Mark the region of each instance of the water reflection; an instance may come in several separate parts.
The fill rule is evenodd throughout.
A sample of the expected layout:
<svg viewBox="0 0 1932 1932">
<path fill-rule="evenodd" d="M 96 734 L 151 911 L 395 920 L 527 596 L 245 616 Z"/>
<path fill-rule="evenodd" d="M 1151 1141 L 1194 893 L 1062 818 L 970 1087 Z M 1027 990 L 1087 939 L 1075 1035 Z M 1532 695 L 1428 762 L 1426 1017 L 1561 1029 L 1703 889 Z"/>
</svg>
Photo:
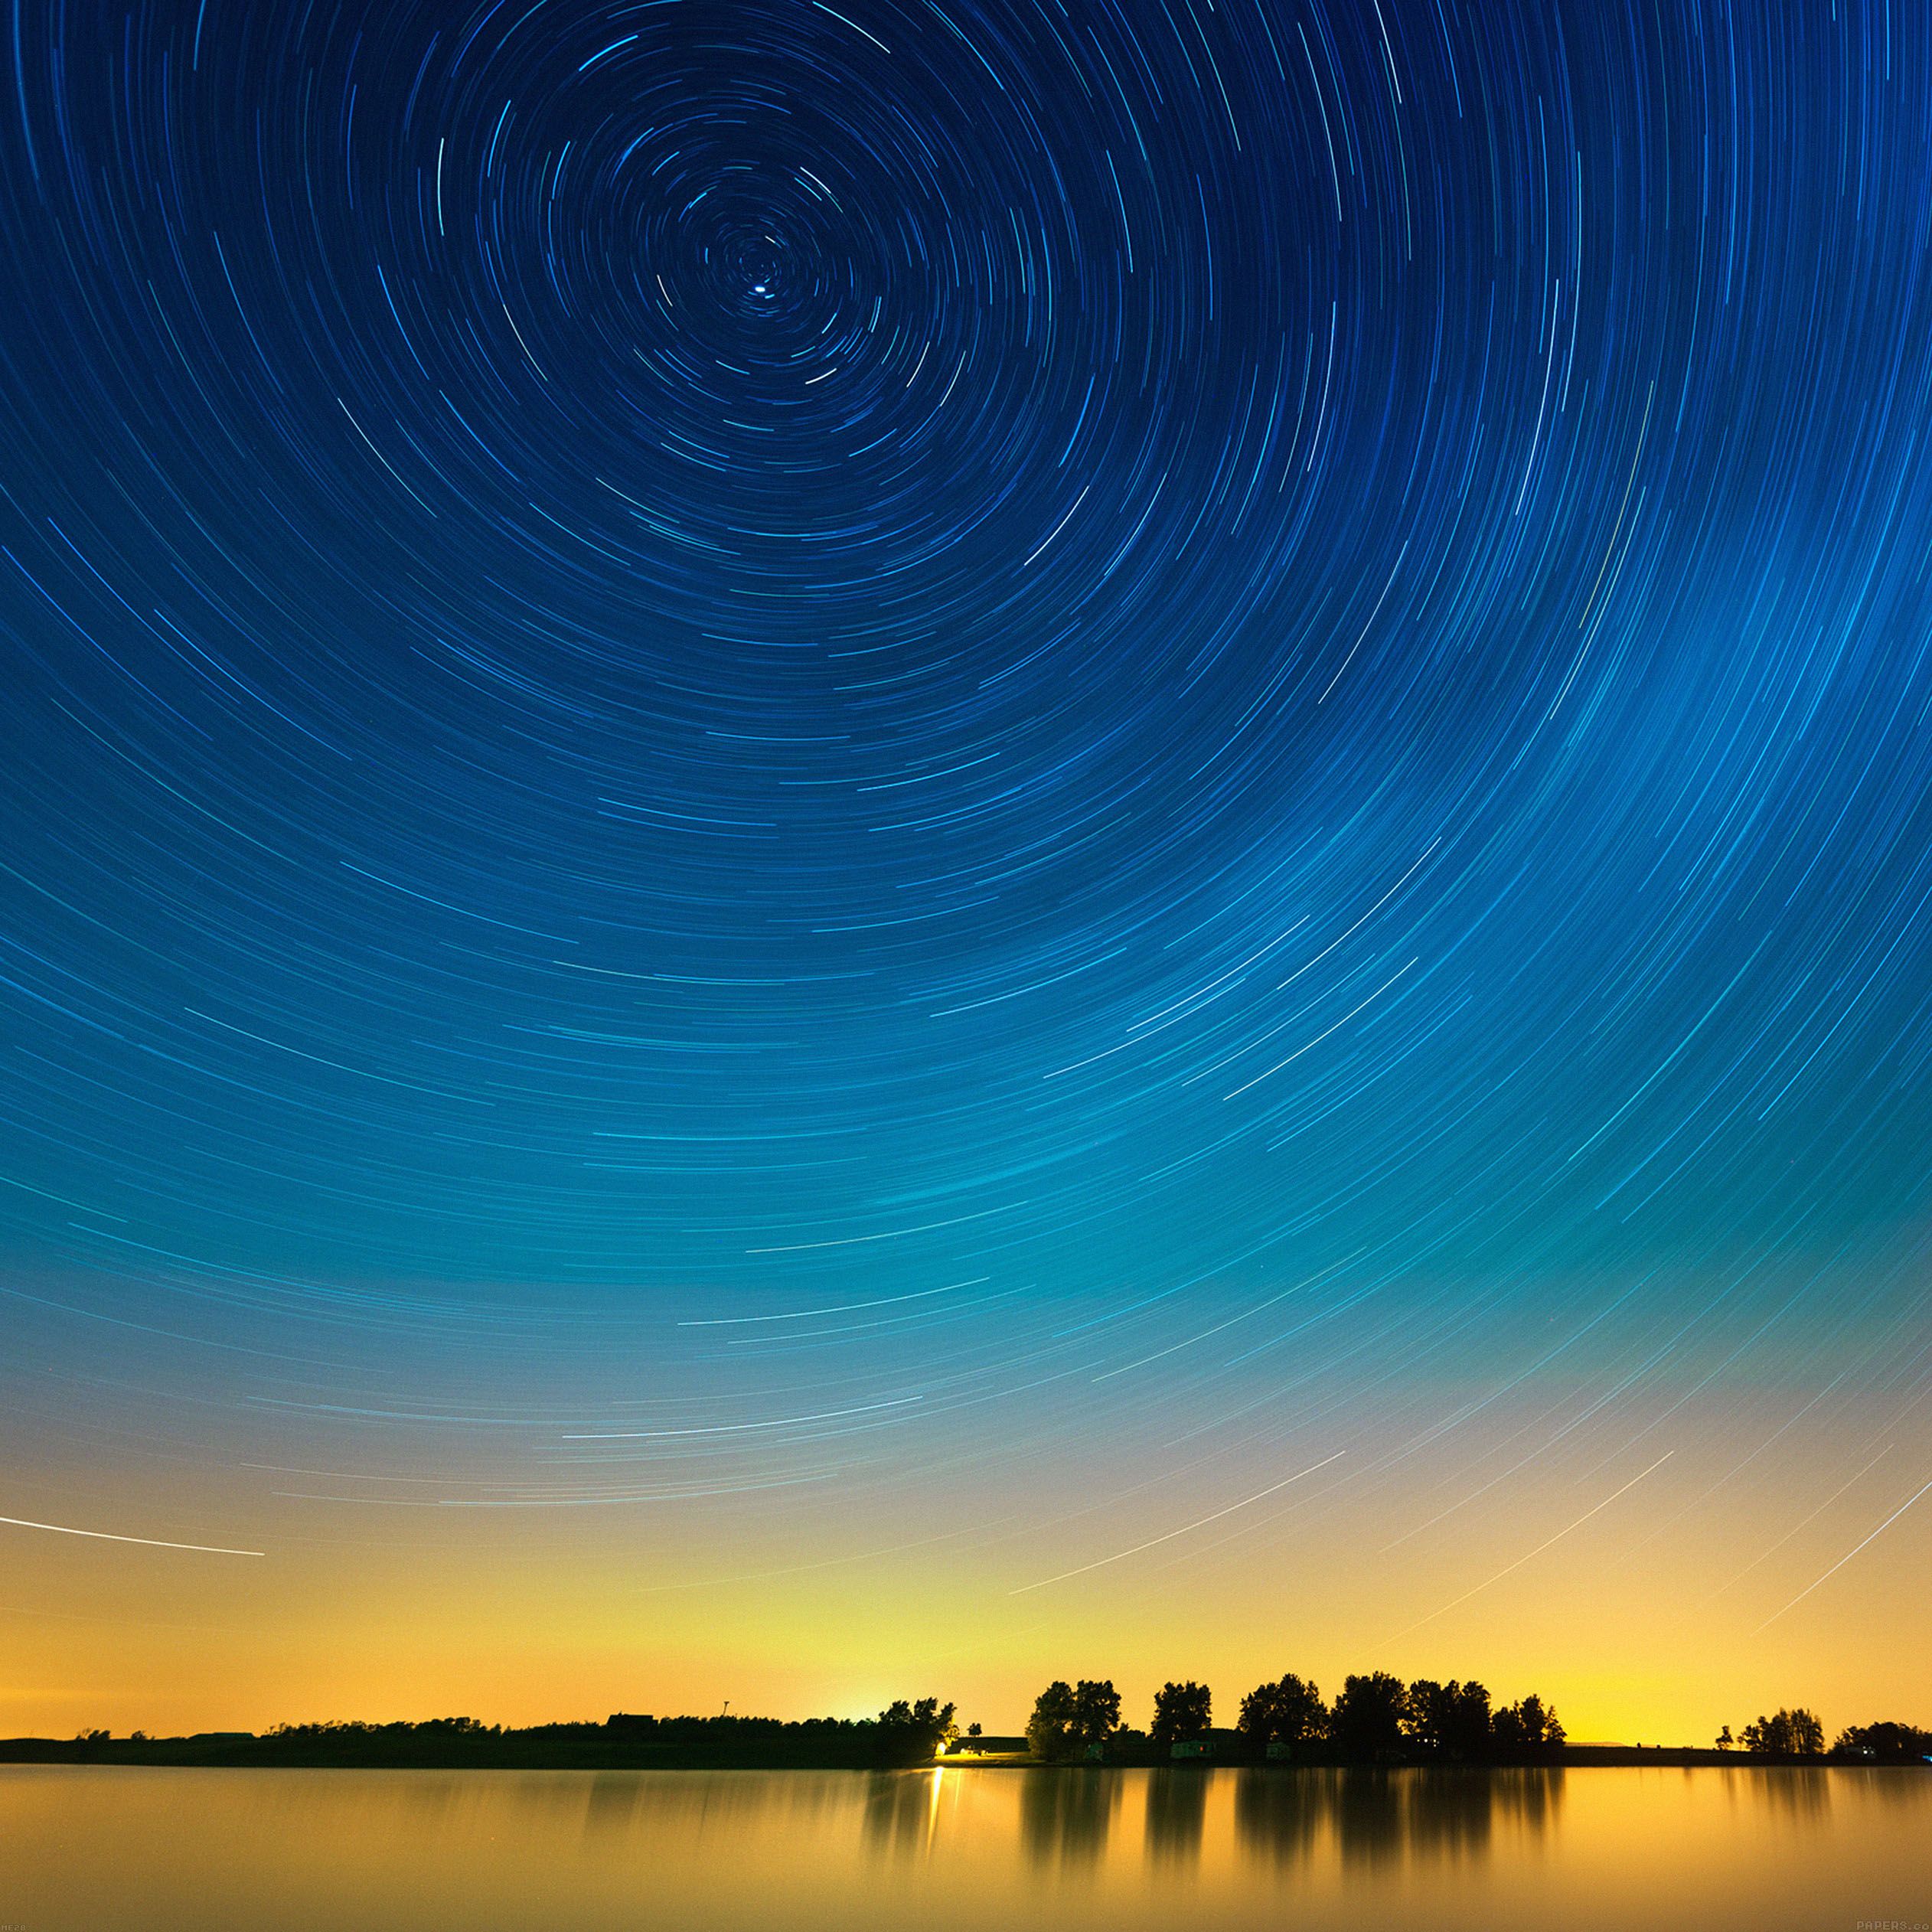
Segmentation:
<svg viewBox="0 0 1932 1932">
<path fill-rule="evenodd" d="M 936 1825 L 943 1773 L 876 1773 L 868 1777 L 864 1801 L 863 1833 L 866 1846 L 874 1855 L 901 1859 L 921 1855 L 930 1848 Z"/>
<path fill-rule="evenodd" d="M 1764 1797 L 1768 1799 L 1787 1825 L 1814 1828 L 1824 1823 L 1829 1809 L 1831 1793 L 1830 1774 L 1824 1769 L 1812 1767 L 1781 1767 L 1782 1775 L 1762 1777 Z"/>
<path fill-rule="evenodd" d="M 1021 1843 L 1028 1861 L 1036 1868 L 1096 1865 L 1104 1854 L 1124 1787 L 1118 1774 L 1078 1768 L 1013 1773 L 1021 1780 L 1020 1816 Z"/>
<path fill-rule="evenodd" d="M 584 1833 L 586 1839 L 627 1833 L 634 1823 L 642 1790 L 636 1777 L 613 1772 L 592 1773 L 585 1799 Z"/>
<path fill-rule="evenodd" d="M 1509 1819 L 1528 1836 L 1537 1836 L 1551 1829 L 1562 1805 L 1566 1787 L 1565 1770 L 1559 1769 L 1508 1769 L 1490 1774 L 1496 1816 Z"/>
<path fill-rule="evenodd" d="M 1331 1839 L 1345 1865 L 1369 1869 L 1402 1860 L 1481 1859 L 1487 1855 L 1497 1823 L 1506 1823 L 1518 1839 L 1539 1837 L 1554 1826 L 1565 1789 L 1562 1770 L 1489 1771 L 1444 1770 L 1307 1769 L 1285 1771 L 1254 1770 L 1236 1774 L 1233 1814 L 1238 1839 L 1246 1853 L 1281 1867 L 1310 1859 Z"/>
<path fill-rule="evenodd" d="M 1205 1828 L 1209 1778 L 1199 1770 L 1156 1770 L 1150 1774 L 1147 1790 L 1145 1822 L 1147 1849 L 1150 1858 L 1157 1862 L 1185 1865 L 1199 1861 Z"/>
<path fill-rule="evenodd" d="M 962 1932 L 1000 1932 L 1050 1914 L 1059 1932 L 1169 1932 L 1175 1924 L 1212 1925 L 1216 1932 L 1493 1932 L 1507 1924 L 1560 1924 L 1575 1932 L 1695 1923 L 1706 1932 L 1814 1932 L 1823 1924 L 1932 1920 L 1932 1772 L 1830 1769 L 1224 1770 L 1179 1766 L 1157 1770 L 954 1769 L 892 1774 L 178 1772 L 0 1767 L 0 1924 L 57 1932 L 139 1925 L 145 1932 L 623 1932 L 644 1922 L 699 1932 L 895 1932 L 927 1921 Z"/>
<path fill-rule="evenodd" d="M 1403 1795 L 1408 1780 L 1399 1774 L 1362 1768 L 1332 1774 L 1327 1781 L 1333 1796 L 1333 1817 L 1340 1850 L 1345 1865 L 1372 1866 L 1389 1862 L 1400 1849 L 1405 1813 Z"/>
<path fill-rule="evenodd" d="M 1326 1772 L 1281 1772 L 1251 1770 L 1238 1773 L 1235 1793 L 1235 1824 L 1239 1844 L 1248 1858 L 1265 1859 L 1279 1865 L 1293 1865 L 1307 1859 L 1313 1850 L 1322 1821 L 1329 1808 Z"/>
</svg>

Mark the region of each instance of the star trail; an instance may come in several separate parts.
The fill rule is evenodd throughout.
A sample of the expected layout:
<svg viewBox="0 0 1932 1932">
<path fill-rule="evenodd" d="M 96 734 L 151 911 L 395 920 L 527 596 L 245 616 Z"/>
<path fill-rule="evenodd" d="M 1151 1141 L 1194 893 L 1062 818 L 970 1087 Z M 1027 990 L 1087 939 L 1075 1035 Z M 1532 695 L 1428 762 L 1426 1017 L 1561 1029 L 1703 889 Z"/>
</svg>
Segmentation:
<svg viewBox="0 0 1932 1932">
<path fill-rule="evenodd" d="M 864 1703 L 881 1671 L 957 1681 L 1009 1722 L 1031 1677 L 1200 1669 L 1454 1663 L 1552 1689 L 1571 1724 L 1701 1723 L 1713 1695 L 1878 1695 L 1897 1666 L 1872 1599 L 1924 1581 L 1932 1069 L 1932 24 L 1911 8 L 1493 0 L 691 0 L 253 6 L 14 0 L 0 43 L 0 204 L 11 271 L 0 319 L 0 1728 L 149 1716 L 156 1681 L 207 1722 L 293 1717 L 326 1649 L 331 1698 L 550 1717 L 645 1697 Z"/>
</svg>

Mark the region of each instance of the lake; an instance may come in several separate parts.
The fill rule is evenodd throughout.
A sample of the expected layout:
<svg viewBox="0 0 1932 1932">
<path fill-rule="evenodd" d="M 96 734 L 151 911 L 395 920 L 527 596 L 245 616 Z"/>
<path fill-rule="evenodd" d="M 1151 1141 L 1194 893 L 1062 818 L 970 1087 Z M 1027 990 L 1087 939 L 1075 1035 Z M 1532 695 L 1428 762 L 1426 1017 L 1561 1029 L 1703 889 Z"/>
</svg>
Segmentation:
<svg viewBox="0 0 1932 1932">
<path fill-rule="evenodd" d="M 1752 1768 L 1467 1771 L 958 1770 L 900 1773 L 215 1770 L 0 1767 L 0 1932 L 589 1932 L 618 1927 L 738 1928 L 1069 1927 L 1443 1928 L 1698 1927 L 1699 1932 L 1852 1932 L 1878 1922 L 1921 1928 L 1932 1922 L 1932 1771 Z"/>
</svg>

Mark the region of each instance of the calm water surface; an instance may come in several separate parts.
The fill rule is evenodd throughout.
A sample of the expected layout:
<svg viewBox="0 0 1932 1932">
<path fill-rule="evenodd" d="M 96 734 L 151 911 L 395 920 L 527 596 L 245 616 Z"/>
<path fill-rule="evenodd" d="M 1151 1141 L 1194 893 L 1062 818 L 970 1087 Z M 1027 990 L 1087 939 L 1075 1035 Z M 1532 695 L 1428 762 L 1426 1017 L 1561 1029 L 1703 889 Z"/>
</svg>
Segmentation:
<svg viewBox="0 0 1932 1932">
<path fill-rule="evenodd" d="M 1126 1932 L 1195 1926 L 1315 1928 L 1685 1927 L 1747 1932 L 1932 1923 L 1932 1773 L 1773 1769 L 1462 1772 L 955 1770 L 904 1774 L 239 1771 L 0 1767 L 0 1927 L 5 1932 L 262 1932 L 264 1927 L 349 1932 L 576 1932 L 635 1926 L 692 1928 L 1102 1927 Z"/>
</svg>

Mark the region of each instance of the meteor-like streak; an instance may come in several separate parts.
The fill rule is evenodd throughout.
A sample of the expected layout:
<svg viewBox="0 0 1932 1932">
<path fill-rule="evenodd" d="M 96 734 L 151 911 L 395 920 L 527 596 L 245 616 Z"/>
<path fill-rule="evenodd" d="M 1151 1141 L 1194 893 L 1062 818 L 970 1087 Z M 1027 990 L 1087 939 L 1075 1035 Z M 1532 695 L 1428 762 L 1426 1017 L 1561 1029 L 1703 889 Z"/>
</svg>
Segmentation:
<svg viewBox="0 0 1932 1932">
<path fill-rule="evenodd" d="M 1890 1454 L 1892 1445 L 1888 1444 L 1854 1474 L 1837 1487 L 1821 1503 L 1763 1552 L 1703 1599 L 1706 1605 L 1733 1586 L 1781 1548 L 1859 1481 Z"/>
<path fill-rule="evenodd" d="M 1670 1459 L 1675 1451 L 1667 1453 L 1562 1529 L 1557 1532 L 1521 1557 L 1454 1599 L 1395 1633 L 1396 1638 L 1404 1636 L 1453 1610 L 1523 1565 L 1587 1522 Z"/>
<path fill-rule="evenodd" d="M 266 1554 L 262 1551 L 204 1545 L 115 1533 L 0 1516 L 0 1524 L 90 1539 L 196 1552 L 260 1558 Z"/>
<path fill-rule="evenodd" d="M 1113 1564 L 1194 1531 L 1262 1500 L 1340 1459 L 1345 1451 L 1337 1451 L 1329 1457 L 1257 1493 L 1190 1522 L 1122 1551 L 1010 1591 L 1009 1595 L 1021 1594 Z"/>
<path fill-rule="evenodd" d="M 1787 1613 L 1856 1556 L 1932 1488 L 1932 1480 L 1929 1480 L 1837 1562 L 1757 1627 L 1757 1634 Z"/>
</svg>

